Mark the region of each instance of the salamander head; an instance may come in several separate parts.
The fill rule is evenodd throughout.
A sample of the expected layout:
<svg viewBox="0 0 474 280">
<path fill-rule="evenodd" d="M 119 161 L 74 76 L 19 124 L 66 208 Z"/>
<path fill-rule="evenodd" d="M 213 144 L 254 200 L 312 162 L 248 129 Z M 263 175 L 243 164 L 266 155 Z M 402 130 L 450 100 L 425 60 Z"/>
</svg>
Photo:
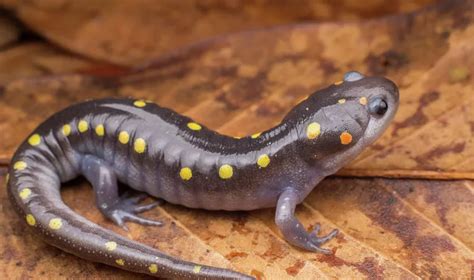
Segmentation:
<svg viewBox="0 0 474 280">
<path fill-rule="evenodd" d="M 361 111 L 360 114 L 365 114 L 368 120 L 365 130 L 361 138 L 367 146 L 375 141 L 386 129 L 394 117 L 399 105 L 399 94 L 398 87 L 391 81 L 382 77 L 365 77 L 357 72 L 353 71 L 345 74 L 343 84 L 339 93 L 347 99 L 358 100 L 361 106 L 356 109 Z"/>
<path fill-rule="evenodd" d="M 382 77 L 366 77 L 356 71 L 345 73 L 343 81 L 337 83 L 312 95 L 306 100 L 297 106 L 285 119 L 289 121 L 292 117 L 297 119 L 296 123 L 300 145 L 299 153 L 305 154 L 305 158 L 321 164 L 330 172 L 335 172 L 377 139 L 389 125 L 397 110 L 399 102 L 399 95 L 397 86 L 391 81 Z"/>
</svg>

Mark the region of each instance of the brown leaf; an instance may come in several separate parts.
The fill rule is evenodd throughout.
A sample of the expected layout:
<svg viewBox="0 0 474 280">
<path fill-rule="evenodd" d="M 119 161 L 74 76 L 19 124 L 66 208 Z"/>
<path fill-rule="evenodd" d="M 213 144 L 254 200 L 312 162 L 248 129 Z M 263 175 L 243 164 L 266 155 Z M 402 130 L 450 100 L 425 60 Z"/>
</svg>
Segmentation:
<svg viewBox="0 0 474 280">
<path fill-rule="evenodd" d="M 401 92 L 401 106 L 394 123 L 380 140 L 340 173 L 355 176 L 398 176 L 452 178 L 474 178 L 474 165 L 470 163 L 474 157 L 472 106 L 474 101 L 473 88 L 474 58 L 472 54 L 474 45 L 471 39 L 474 35 L 473 10 L 468 8 L 470 1 L 450 1 L 438 7 L 413 14 L 362 22 L 297 25 L 250 32 L 210 40 L 163 57 L 148 67 L 134 73 L 117 78 L 97 78 L 77 75 L 13 81 L 5 85 L 0 96 L 0 103 L 4 109 L 0 113 L 0 130 L 7 132 L 0 135 L 0 159 L 6 162 L 15 148 L 37 124 L 56 111 L 74 102 L 90 98 L 128 96 L 153 100 L 161 105 L 175 109 L 222 133 L 240 136 L 260 131 L 275 125 L 293 105 L 316 89 L 339 79 L 346 70 L 355 69 L 372 74 L 386 75 L 398 82 Z M 90 68 L 89 73 L 96 73 Z"/>
<path fill-rule="evenodd" d="M 39 33 L 67 49 L 95 58 L 120 64 L 131 65 L 148 61 L 169 51 L 203 39 L 225 33 L 297 22 L 336 20 L 351 20 L 372 17 L 399 12 L 405 12 L 414 10 L 433 1 L 429 0 L 404 1 L 400 0 L 387 1 L 360 1 L 356 0 L 324 1 L 299 0 L 288 5 L 288 1 L 274 0 L 245 1 L 241 0 L 209 0 L 203 1 L 147 0 L 103 1 L 86 0 L 78 1 L 50 1 L 40 0 L 33 1 L 1 0 L 5 6 L 10 8 L 27 25 Z"/>
<path fill-rule="evenodd" d="M 84 59 L 71 54 L 66 53 L 57 48 L 42 42 L 30 42 L 23 43 L 8 49 L 0 52 L 0 69 L 4 69 L 0 73 L 0 84 L 6 84 L 14 80 L 22 78 L 28 78 L 56 74 L 62 74 L 88 70 L 98 65 L 92 61 L 88 61 Z"/>
<path fill-rule="evenodd" d="M 273 222 L 274 209 L 245 212 L 215 212 L 192 209 L 166 204 L 160 209 L 149 211 L 145 216 L 166 222 L 164 227 L 147 227 L 131 224 L 128 234 L 106 220 L 95 207 L 91 188 L 83 181 L 68 184 L 62 194 L 67 204 L 86 218 L 135 240 L 160 249 L 169 254 L 197 262 L 231 268 L 266 279 L 362 278 L 379 279 L 393 278 L 406 279 L 430 278 L 447 279 L 466 279 L 470 277 L 474 255 L 474 215 L 474 186 L 471 182 L 425 181 L 409 181 L 378 179 L 337 179 L 331 178 L 322 182 L 297 210 L 297 215 L 306 226 L 311 227 L 317 222 L 321 223 L 324 235 L 336 227 L 342 232 L 325 246 L 333 250 L 334 255 L 325 255 L 302 251 L 291 246 L 284 241 Z M 101 265 L 93 264 L 74 257 L 45 244 L 34 235 L 24 231 L 26 227 L 9 206 L 5 192 L 0 192 L 0 204 L 6 207 L 0 213 L 0 234 L 5 237 L 0 240 L 0 272 L 9 278 L 30 277 L 55 277 L 75 278 L 87 275 L 98 278 L 116 277 L 138 279 L 144 277 Z M 0 169 L 0 173 L 4 175 L 5 169 Z"/>
<path fill-rule="evenodd" d="M 0 48 L 2 48 L 16 41 L 18 38 L 20 34 L 20 30 L 19 29 L 16 25 L 11 19 L 7 17 L 0 11 Z"/>
<path fill-rule="evenodd" d="M 365 22 L 311 24 L 256 31 L 214 39 L 163 57 L 146 69 L 121 76 L 125 69 L 89 62 L 41 43 L 24 44 L 0 53 L 0 68 L 12 71 L 0 71 L 0 123 L 0 161 L 6 164 L 17 145 L 38 124 L 55 111 L 83 99 L 115 96 L 151 99 L 188 115 L 222 132 L 237 135 L 249 134 L 269 127 L 279 121 L 290 108 L 313 90 L 339 79 L 344 71 L 354 68 L 372 74 L 388 75 L 401 86 L 402 103 L 395 122 L 386 134 L 341 174 L 362 176 L 375 175 L 433 177 L 472 177 L 474 163 L 472 138 L 473 130 L 473 42 L 472 1 L 452 1 L 451 4 L 412 15 L 381 19 Z M 469 279 L 473 277 L 474 257 L 474 184 L 470 181 L 443 181 L 331 178 L 323 181 L 297 209 L 297 215 L 308 229 L 321 222 L 324 235 L 334 228 L 340 229 L 339 236 L 324 246 L 333 250 L 334 255 L 322 255 L 298 250 L 285 242 L 274 224 L 274 209 L 230 213 L 193 210 L 168 204 L 143 215 L 166 222 L 164 227 L 147 227 L 131 224 L 128 233 L 114 226 L 96 210 L 90 185 L 79 180 L 67 185 L 62 193 L 66 203 L 83 216 L 109 229 L 178 257 L 207 264 L 235 269 L 263 279 L 325 279 L 329 278 L 410 279 Z M 46 244 L 28 231 L 10 206 L 4 190 L 0 196 L 0 275 L 7 279 L 40 278 L 81 278 L 148 279 L 143 276 L 82 260 Z M 23 5 L 53 5 L 59 1 L 20 1 Z M 125 59 L 140 59 L 159 49 L 139 52 Z M 51 73 L 80 72 L 88 75 L 53 76 Z M 45 78 L 13 79 L 48 74 Z M 4 181 L 5 168 L 0 168 L 0 182 Z M 0 0 L 14 5 L 17 0 Z M 340 9 L 341 17 L 345 15 L 349 10 Z M 216 3 L 209 1 L 206 5 L 217 7 Z"/>
</svg>

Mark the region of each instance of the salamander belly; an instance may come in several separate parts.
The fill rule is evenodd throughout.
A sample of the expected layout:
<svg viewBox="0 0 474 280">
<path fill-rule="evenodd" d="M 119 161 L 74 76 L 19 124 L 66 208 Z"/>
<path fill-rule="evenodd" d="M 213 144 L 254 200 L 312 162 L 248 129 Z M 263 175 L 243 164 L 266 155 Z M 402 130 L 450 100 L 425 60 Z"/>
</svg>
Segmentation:
<svg viewBox="0 0 474 280">
<path fill-rule="evenodd" d="M 291 186 L 300 186 L 305 188 L 308 183 L 313 185 L 317 182 L 312 182 L 309 174 L 313 173 L 303 161 L 297 161 L 277 160 L 285 157 L 281 154 L 274 156 L 274 161 L 264 167 L 247 164 L 252 160 L 245 160 L 241 161 L 228 159 L 229 165 L 214 161 L 206 167 L 206 157 L 202 156 L 193 164 L 166 164 L 165 160 L 148 163 L 142 170 L 135 167 L 139 163 L 130 165 L 131 169 L 119 171 L 118 174 L 128 174 L 119 179 L 137 190 L 146 192 L 154 197 L 161 198 L 171 203 L 193 208 L 198 208 L 212 210 L 249 210 L 272 207 L 276 205 L 279 195 L 287 188 Z M 231 167 L 232 173 L 226 173 L 222 166 Z M 241 158 L 245 157 L 236 155 L 231 158 Z"/>
<path fill-rule="evenodd" d="M 151 183 L 144 186 L 133 186 L 134 189 L 142 190 L 155 197 L 161 198 L 171 203 L 181 205 L 192 208 L 198 208 L 210 210 L 250 210 L 275 206 L 280 192 L 279 187 L 259 178 L 249 178 L 244 180 L 235 178 L 233 182 L 229 181 L 223 182 L 218 178 L 209 178 L 212 176 L 202 176 L 205 178 L 200 178 L 196 175 L 187 181 L 183 181 L 179 173 L 169 173 L 158 177 L 156 182 Z"/>
</svg>

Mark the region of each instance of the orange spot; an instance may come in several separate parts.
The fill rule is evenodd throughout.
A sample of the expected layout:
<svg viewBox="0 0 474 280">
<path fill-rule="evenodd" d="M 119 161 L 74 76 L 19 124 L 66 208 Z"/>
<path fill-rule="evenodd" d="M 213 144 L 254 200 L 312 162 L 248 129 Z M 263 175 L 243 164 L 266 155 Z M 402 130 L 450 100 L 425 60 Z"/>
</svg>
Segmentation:
<svg viewBox="0 0 474 280">
<path fill-rule="evenodd" d="M 352 136 L 351 134 L 347 132 L 343 132 L 340 136 L 340 138 L 341 144 L 346 145 L 351 143 L 352 141 Z"/>
</svg>

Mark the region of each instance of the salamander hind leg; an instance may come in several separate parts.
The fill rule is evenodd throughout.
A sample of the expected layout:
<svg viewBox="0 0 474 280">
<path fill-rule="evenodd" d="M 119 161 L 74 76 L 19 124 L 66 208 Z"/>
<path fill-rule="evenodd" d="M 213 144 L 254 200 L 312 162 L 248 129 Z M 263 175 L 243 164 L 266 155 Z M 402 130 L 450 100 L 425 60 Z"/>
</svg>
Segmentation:
<svg viewBox="0 0 474 280">
<path fill-rule="evenodd" d="M 319 237 L 318 235 L 320 228 L 319 224 L 316 225 L 312 232 L 307 232 L 303 225 L 299 222 L 294 213 L 297 203 L 297 196 L 295 192 L 291 190 L 287 190 L 281 194 L 278 200 L 275 218 L 275 221 L 286 240 L 293 245 L 303 249 L 328 254 L 332 253 L 329 249 L 321 248 L 321 245 L 333 238 L 339 233 L 337 229 L 332 230 L 329 234 L 323 237 Z"/>
<path fill-rule="evenodd" d="M 129 221 L 145 225 L 161 226 L 162 222 L 152 220 L 141 217 L 135 214 L 150 210 L 161 204 L 162 201 L 158 201 L 145 205 L 139 203 L 149 196 L 143 193 L 136 194 L 131 192 L 127 192 L 120 197 L 118 191 L 117 178 L 112 168 L 104 161 L 92 155 L 86 155 L 82 160 L 81 169 L 82 173 L 91 184 L 92 184 L 96 198 L 96 203 L 101 213 L 118 225 L 127 230 L 124 222 Z"/>
</svg>

